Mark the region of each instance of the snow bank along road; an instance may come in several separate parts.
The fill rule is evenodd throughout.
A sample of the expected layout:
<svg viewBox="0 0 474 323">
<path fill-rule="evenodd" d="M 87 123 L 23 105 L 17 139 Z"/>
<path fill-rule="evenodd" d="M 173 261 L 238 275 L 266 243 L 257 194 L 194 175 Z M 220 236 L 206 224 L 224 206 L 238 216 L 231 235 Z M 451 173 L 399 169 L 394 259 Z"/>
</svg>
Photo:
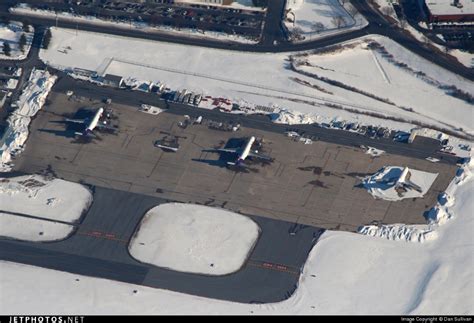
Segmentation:
<svg viewBox="0 0 474 323">
<path fill-rule="evenodd" d="M 261 234 L 254 249 L 242 269 L 232 274 L 216 277 L 211 276 L 178 272 L 141 263 L 133 259 L 128 252 L 128 244 L 139 222 L 148 209 L 167 201 L 162 199 L 96 187 L 94 187 L 94 202 L 74 235 L 66 240 L 60 242 L 40 244 L 0 239 L 0 259 L 49 268 L 84 275 L 110 279 L 130 283 L 208 297 L 246 303 L 263 303 L 280 301 L 288 298 L 296 290 L 300 274 L 309 252 L 324 230 L 308 226 L 301 225 L 254 216 L 249 217 L 261 227 Z"/>
</svg>

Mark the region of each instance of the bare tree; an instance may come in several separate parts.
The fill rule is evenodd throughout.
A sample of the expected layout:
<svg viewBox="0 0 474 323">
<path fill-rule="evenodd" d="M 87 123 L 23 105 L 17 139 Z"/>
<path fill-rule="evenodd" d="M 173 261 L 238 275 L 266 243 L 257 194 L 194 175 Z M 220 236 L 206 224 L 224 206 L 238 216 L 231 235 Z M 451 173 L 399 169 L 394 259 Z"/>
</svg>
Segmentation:
<svg viewBox="0 0 474 323">
<path fill-rule="evenodd" d="M 324 24 L 323 24 L 320 22 L 316 22 L 312 23 L 311 27 L 312 31 L 318 33 L 324 30 L 325 28 Z"/>
<path fill-rule="evenodd" d="M 299 27 L 294 27 L 291 33 L 291 38 L 294 40 L 300 40 L 304 39 L 303 33 L 305 32 Z"/>
<path fill-rule="evenodd" d="M 339 29 L 344 24 L 344 20 L 342 16 L 338 15 L 339 16 L 334 16 L 331 21 L 334 26 Z"/>
</svg>

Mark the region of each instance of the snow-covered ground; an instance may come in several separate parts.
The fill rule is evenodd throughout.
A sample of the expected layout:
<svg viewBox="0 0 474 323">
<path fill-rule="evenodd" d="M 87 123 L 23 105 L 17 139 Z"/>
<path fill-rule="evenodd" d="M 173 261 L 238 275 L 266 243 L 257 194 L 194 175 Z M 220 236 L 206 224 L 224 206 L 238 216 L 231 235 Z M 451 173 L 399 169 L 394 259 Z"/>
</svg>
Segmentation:
<svg viewBox="0 0 474 323">
<path fill-rule="evenodd" d="M 338 0 L 288 0 L 286 4 L 286 18 L 284 22 L 287 29 L 293 35 L 292 40 L 297 41 L 308 41 L 351 30 L 365 27 L 368 23 L 363 16 L 357 13 L 350 3 L 345 3 L 343 7 Z"/>
<path fill-rule="evenodd" d="M 388 16 L 395 20 L 396 21 L 398 21 L 398 18 L 394 9 L 392 5 L 392 3 L 396 3 L 399 1 L 397 0 L 373 0 L 375 4 L 376 9 L 378 9 L 383 15 Z M 369 3 L 370 5 L 370 0 Z"/>
<path fill-rule="evenodd" d="M 26 58 L 30 48 L 34 33 L 34 29 L 31 25 L 28 32 L 23 32 L 23 23 L 14 21 L 6 25 L 0 23 L 0 43 L 1 47 L 0 52 L 0 59 L 8 59 L 17 60 Z M 19 41 L 22 34 L 24 34 L 26 39 L 26 44 L 22 53 L 19 45 Z M 4 43 L 9 43 L 11 50 L 10 56 L 4 55 L 3 47 Z"/>
<path fill-rule="evenodd" d="M 400 27 L 404 29 L 420 42 L 429 44 L 434 47 L 438 48 L 441 52 L 446 53 L 446 48 L 432 41 L 428 38 L 424 36 L 421 32 L 414 28 L 409 24 L 405 21 L 401 22 L 398 18 L 393 7 L 392 3 L 395 3 L 399 1 L 387 0 L 374 0 L 377 5 L 376 8 L 378 10 L 383 14 L 392 18 L 398 25 Z M 474 54 L 464 51 L 457 49 L 449 49 L 447 54 L 455 58 L 462 64 L 470 68 L 474 67 Z M 419 25 L 423 28 L 427 29 L 426 23 L 420 21 Z M 441 36 L 440 39 L 444 40 Z"/>
<path fill-rule="evenodd" d="M 177 3 L 186 3 L 193 4 L 208 5 L 220 7 L 225 8 L 239 9 L 257 11 L 265 11 L 266 9 L 267 8 L 255 7 L 252 0 L 235 0 L 229 5 L 221 5 L 217 3 L 213 3 L 196 0 L 178 0 L 174 2 Z"/>
<path fill-rule="evenodd" d="M 40 110 L 44 103 L 49 92 L 56 81 L 57 77 L 44 70 L 33 70 L 28 81 L 25 85 L 21 95 L 17 103 L 18 108 L 7 119 L 8 123 L 8 127 L 0 140 L 0 172 L 7 172 L 11 170 L 13 165 L 11 161 L 12 157 L 20 153 L 24 150 L 24 145 L 28 137 L 29 132 L 28 127 L 32 117 Z"/>
<path fill-rule="evenodd" d="M 474 68 L 474 53 L 470 53 L 466 51 L 462 51 L 458 49 L 452 49 L 448 51 L 449 55 L 454 56 L 460 63 L 469 68 Z"/>
<path fill-rule="evenodd" d="M 68 222 L 73 222 L 79 219 L 83 212 L 88 209 L 92 202 L 92 194 L 88 189 L 79 184 L 54 178 L 47 178 L 40 175 L 26 175 L 24 176 L 5 178 L 0 178 L 0 211 L 10 212 L 30 215 L 47 219 Z"/>
<path fill-rule="evenodd" d="M 423 71 L 430 80 L 434 80 L 445 85 L 453 85 L 468 93 L 474 93 L 473 83 L 428 62 L 388 39 L 380 36 L 370 36 L 346 43 L 347 49 L 329 53 L 313 54 L 307 56 L 293 55 L 294 60 L 304 64 L 305 60 L 311 65 L 299 65 L 296 72 L 289 68 L 288 54 L 264 54 L 233 52 L 197 47 L 192 48 L 174 44 L 153 42 L 84 32 L 75 33 L 67 30 L 53 28 L 53 38 L 49 49 L 40 51 L 40 57 L 50 65 L 64 69 L 76 67 L 145 80 L 164 83 L 172 89 L 185 89 L 206 95 L 228 98 L 242 106 L 258 105 L 276 108 L 278 122 L 296 123 L 308 121 L 328 122 L 334 119 L 357 121 L 362 124 L 382 125 L 399 130 L 410 130 L 414 121 L 439 128 L 474 134 L 472 105 L 446 94 L 446 91 L 420 77 L 418 72 Z M 365 95 L 300 74 L 306 72 L 333 79 L 366 92 Z M 377 41 L 393 57 L 392 61 L 377 51 L 368 49 L 367 44 L 370 40 Z M 404 69 L 396 65 L 393 60 L 405 63 L 411 70 Z M 389 99 L 390 103 L 382 102 L 378 97 Z M 64 49 L 69 47 L 73 49 L 64 54 Z M 133 47 L 134 51 L 124 50 Z"/>
<path fill-rule="evenodd" d="M 409 189 L 402 194 L 398 194 L 395 188 L 396 184 L 400 178 L 404 170 L 404 167 L 388 166 L 383 168 L 373 175 L 364 178 L 362 182 L 364 186 L 373 197 L 377 199 L 381 199 L 393 201 L 397 201 L 409 198 L 420 198 L 425 195 L 438 175 L 433 173 L 425 172 L 413 169 L 408 169 L 411 176 L 410 181 L 419 187 L 421 191 L 418 191 L 414 189 Z"/>
<path fill-rule="evenodd" d="M 34 16 L 53 17 L 58 19 L 58 21 L 75 21 L 79 22 L 105 26 L 112 26 L 127 29 L 137 29 L 151 33 L 155 32 L 166 33 L 172 35 L 179 35 L 200 38 L 215 39 L 225 41 L 230 41 L 239 43 L 254 44 L 258 43 L 260 40 L 236 34 L 229 34 L 222 32 L 208 31 L 186 28 L 178 28 L 164 25 L 150 26 L 149 24 L 135 21 L 131 23 L 129 22 L 121 22 L 102 19 L 92 16 L 84 16 L 73 14 L 69 12 L 57 12 L 49 10 L 38 9 L 32 8 L 27 5 L 23 5 L 17 7 L 11 8 L 10 11 L 18 14 Z"/>
<path fill-rule="evenodd" d="M 7 262 L 0 262 L 0 285 L 3 291 L 0 312 L 6 314 L 191 314 L 389 314 L 399 315 L 408 314 L 474 315 L 474 248 L 472 230 L 474 223 L 474 181 L 471 173 L 474 169 L 472 163 L 450 184 L 449 193 L 456 202 L 444 207 L 453 217 L 443 225 L 435 225 L 437 239 L 427 240 L 422 243 L 406 243 L 346 232 L 325 232 L 311 252 L 300 279 L 298 288 L 293 296 L 286 301 L 270 304 L 242 304 L 220 301 L 156 289 L 99 279 Z M 58 294 L 69 296 L 58 298 Z"/>
<path fill-rule="evenodd" d="M 41 242 L 46 242 L 64 239 L 71 234 L 74 229 L 72 225 L 32 218 L 24 217 L 6 213 L 0 211 L 0 237 L 6 237 L 21 240 Z"/>
<path fill-rule="evenodd" d="M 212 275 L 225 275 L 239 270 L 247 258 L 257 240 L 259 233 L 259 228 L 257 224 L 247 217 L 222 209 L 190 204 L 171 203 L 160 205 L 150 210 L 141 222 L 139 230 L 130 243 L 129 249 L 132 256 L 140 261 L 161 267 L 170 268 L 177 271 L 197 273 Z"/>
</svg>

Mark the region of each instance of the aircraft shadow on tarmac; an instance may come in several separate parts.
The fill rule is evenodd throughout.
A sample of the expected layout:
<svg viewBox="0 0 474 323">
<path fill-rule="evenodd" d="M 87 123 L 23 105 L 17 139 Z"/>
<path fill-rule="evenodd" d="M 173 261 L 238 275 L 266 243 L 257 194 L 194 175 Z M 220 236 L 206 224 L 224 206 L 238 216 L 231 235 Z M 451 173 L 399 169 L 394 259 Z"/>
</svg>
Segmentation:
<svg viewBox="0 0 474 323">
<path fill-rule="evenodd" d="M 112 126 L 115 130 L 104 129 L 100 129 L 96 128 L 94 131 L 94 137 L 87 137 L 78 135 L 77 133 L 82 133 L 87 125 L 73 122 L 69 122 L 65 119 L 78 119 L 91 120 L 94 116 L 97 110 L 88 108 L 80 108 L 77 112 L 72 114 L 68 114 L 58 115 L 63 120 L 53 120 L 48 122 L 55 124 L 63 124 L 65 128 L 64 130 L 48 129 L 38 129 L 38 131 L 53 134 L 57 136 L 74 139 L 71 143 L 83 144 L 90 143 L 94 141 L 101 141 L 104 139 L 97 133 L 104 133 L 108 134 L 117 135 L 118 133 L 118 128 L 116 125 Z M 118 118 L 114 115 L 110 113 L 110 117 L 106 118 L 107 122 L 112 122 L 108 120 L 115 120 Z"/>
<path fill-rule="evenodd" d="M 256 159 L 249 157 L 244 161 L 244 166 L 232 165 L 228 164 L 235 162 L 236 154 L 232 153 L 224 152 L 219 152 L 219 160 L 199 159 L 192 159 L 192 161 L 202 162 L 212 166 L 220 167 L 224 167 L 234 172 L 239 173 L 258 173 L 260 169 L 253 167 L 248 167 L 251 166 L 256 165 L 264 167 L 271 164 L 271 161 L 261 160 Z M 227 148 L 238 148 L 245 144 L 248 139 L 246 138 L 231 138 L 226 142 L 221 140 L 220 143 L 212 148 L 214 149 Z M 261 149 L 261 144 L 257 144 L 259 149 Z M 206 150 L 202 151 L 206 153 Z"/>
</svg>

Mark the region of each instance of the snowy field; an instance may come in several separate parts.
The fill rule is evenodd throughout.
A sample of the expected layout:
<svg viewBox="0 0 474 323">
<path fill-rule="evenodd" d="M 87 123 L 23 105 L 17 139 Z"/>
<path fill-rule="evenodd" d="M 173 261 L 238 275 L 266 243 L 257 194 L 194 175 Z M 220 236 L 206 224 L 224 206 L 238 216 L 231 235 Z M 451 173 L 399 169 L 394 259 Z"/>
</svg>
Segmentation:
<svg viewBox="0 0 474 323">
<path fill-rule="evenodd" d="M 44 70 L 33 70 L 17 102 L 16 103 L 18 107 L 7 119 L 8 127 L 0 140 L 0 172 L 7 172 L 11 170 L 13 166 L 11 161 L 12 157 L 22 152 L 29 133 L 28 127 L 32 118 L 40 110 L 44 103 L 49 92 L 56 81 L 57 77 Z"/>
<path fill-rule="evenodd" d="M 0 211 L 12 212 L 34 216 L 52 220 L 58 220 L 68 222 L 73 222 L 79 219 L 83 212 L 88 209 L 92 202 L 92 194 L 88 189 L 79 184 L 58 179 L 46 178 L 39 175 L 27 175 L 23 176 L 7 178 L 0 178 Z"/>
<path fill-rule="evenodd" d="M 7 25 L 0 23 L 0 43 L 1 47 L 0 52 L 0 59 L 8 59 L 17 60 L 26 58 L 30 48 L 34 33 L 34 30 L 32 26 L 29 26 L 29 31 L 24 33 L 23 28 L 23 24 L 20 22 L 11 22 Z M 4 42 L 10 44 L 11 52 L 10 56 L 5 55 L 3 50 L 3 46 Z M 26 39 L 26 44 L 22 53 L 19 44 L 20 38 L 23 33 Z"/>
<path fill-rule="evenodd" d="M 63 239 L 70 235 L 75 228 L 71 225 L 32 218 L 22 217 L 10 214 L 4 213 L 0 211 L 0 237 L 6 237 L 19 240 L 42 242 L 48 242 Z"/>
<path fill-rule="evenodd" d="M 433 225 L 438 238 L 421 243 L 410 243 L 383 239 L 346 232 L 326 232 L 311 252 L 299 282 L 299 287 L 291 298 L 280 303 L 247 305 L 214 300 L 162 290 L 93 278 L 6 262 L 0 262 L 0 284 L 4 292 L 0 308 L 1 314 L 112 314 L 321 314 L 426 314 L 474 314 L 474 251 L 472 234 L 474 207 L 474 182 L 472 176 L 473 166 L 471 162 L 470 169 L 466 168 L 455 179 L 449 189 L 449 193 L 456 202 L 445 208 L 453 217 L 443 225 Z M 69 296 L 58 298 L 58 294 Z"/>
<path fill-rule="evenodd" d="M 361 14 L 354 14 L 358 12 L 347 2 L 343 7 L 338 0 L 288 0 L 286 6 L 287 11 L 285 22 L 286 27 L 294 36 L 293 41 L 308 41 L 327 36 L 332 35 L 350 30 L 364 28 L 368 23 Z"/>
<path fill-rule="evenodd" d="M 146 23 L 136 21 L 130 24 L 129 22 L 121 22 L 102 19 L 92 16 L 84 16 L 73 14 L 69 12 L 57 12 L 49 10 L 37 9 L 31 8 L 27 5 L 23 5 L 9 9 L 12 12 L 23 15 L 50 17 L 56 18 L 60 21 L 71 21 L 106 26 L 111 26 L 126 29 L 138 29 L 150 33 L 158 32 L 173 35 L 187 36 L 195 38 L 212 39 L 248 44 L 256 44 L 260 40 L 236 34 L 229 34 L 222 32 L 208 31 L 186 28 L 175 28 L 163 25 L 151 26 Z"/>
<path fill-rule="evenodd" d="M 259 234 L 259 226 L 247 217 L 222 209 L 190 204 L 171 203 L 160 205 L 150 210 L 141 222 L 139 230 L 134 237 L 129 246 L 130 254 L 139 261 L 179 271 L 205 274 L 210 275 L 223 275 L 232 273 L 240 269 L 257 241 Z"/>
<path fill-rule="evenodd" d="M 395 201 L 410 198 L 420 198 L 424 196 L 431 186 L 438 175 L 431 173 L 413 169 L 409 169 L 411 176 L 410 181 L 418 186 L 421 190 L 420 192 L 414 189 L 410 189 L 400 196 L 395 189 L 395 184 L 402 174 L 404 167 L 389 166 L 385 167 L 375 174 L 364 178 L 362 182 L 364 186 L 367 190 L 374 198 Z"/>
<path fill-rule="evenodd" d="M 334 119 L 357 121 L 363 124 L 382 125 L 401 130 L 409 130 L 414 127 L 406 122 L 417 122 L 434 127 L 470 134 L 474 134 L 472 105 L 460 99 L 447 95 L 445 90 L 417 76 L 419 71 L 425 72 L 429 80 L 434 80 L 445 85 L 452 85 L 467 93 L 474 93 L 473 83 L 426 61 L 386 38 L 379 36 L 371 36 L 348 43 L 346 47 L 353 49 L 341 50 L 334 53 L 303 55 L 292 55 L 296 71 L 291 69 L 288 54 L 260 54 L 235 52 L 154 42 L 83 32 L 76 35 L 75 31 L 53 28 L 53 38 L 48 51 L 41 50 L 40 57 L 49 64 L 62 69 L 76 67 L 156 82 L 161 81 L 174 90 L 184 89 L 217 97 L 226 97 L 241 105 L 260 105 L 275 108 L 279 113 L 277 122 L 291 123 L 312 122 L 328 122 Z M 372 40 L 380 44 L 392 55 L 394 60 L 406 63 L 412 70 L 400 68 L 377 51 L 367 49 L 367 43 Z M 305 72 L 332 79 L 368 93 L 363 94 L 306 76 Z M 116 48 L 134 48 L 134 51 L 120 50 Z M 382 102 L 379 97 L 386 98 L 389 103 Z M 65 54 L 64 48 L 73 48 Z"/>
</svg>

